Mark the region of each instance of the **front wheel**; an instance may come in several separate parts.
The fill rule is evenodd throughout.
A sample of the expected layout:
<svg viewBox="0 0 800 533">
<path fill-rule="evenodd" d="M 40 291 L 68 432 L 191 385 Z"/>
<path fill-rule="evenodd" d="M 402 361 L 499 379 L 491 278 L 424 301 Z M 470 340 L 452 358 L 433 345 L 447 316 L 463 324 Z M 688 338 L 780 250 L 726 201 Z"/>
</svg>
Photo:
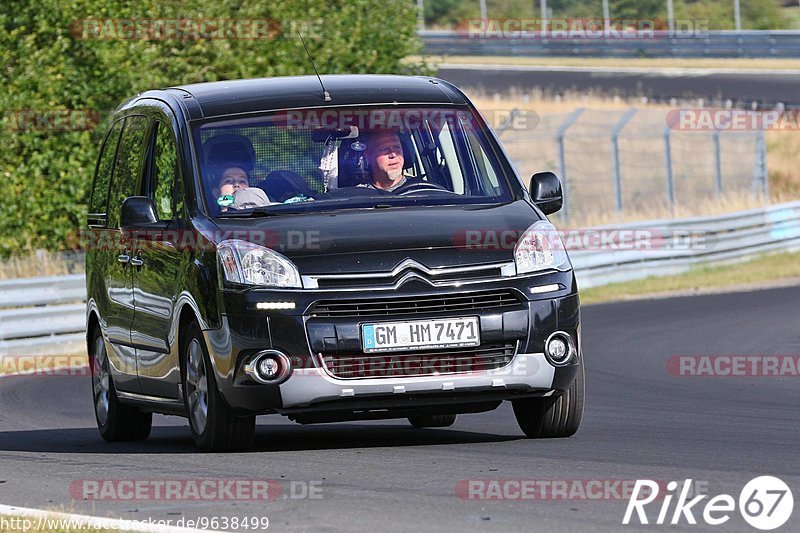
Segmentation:
<svg viewBox="0 0 800 533">
<path fill-rule="evenodd" d="M 245 451 L 251 447 L 255 431 L 255 416 L 237 417 L 225 403 L 219 391 L 204 341 L 197 323 L 192 323 L 187 329 L 183 336 L 185 340 L 182 344 L 184 403 L 195 442 L 203 451 L 210 452 Z"/>
<path fill-rule="evenodd" d="M 575 379 L 567 390 L 558 396 L 512 400 L 513 410 L 519 426 L 529 438 L 553 438 L 570 437 L 577 431 L 580 425 L 583 411 L 585 382 L 583 362 L 581 360 Z"/>
<path fill-rule="evenodd" d="M 135 407 L 123 404 L 119 401 L 110 371 L 107 348 L 98 326 L 93 333 L 91 346 L 90 361 L 92 372 L 92 383 L 95 415 L 98 428 L 103 439 L 107 441 L 137 441 L 146 439 L 150 435 L 152 424 L 152 413 L 145 413 Z"/>
</svg>

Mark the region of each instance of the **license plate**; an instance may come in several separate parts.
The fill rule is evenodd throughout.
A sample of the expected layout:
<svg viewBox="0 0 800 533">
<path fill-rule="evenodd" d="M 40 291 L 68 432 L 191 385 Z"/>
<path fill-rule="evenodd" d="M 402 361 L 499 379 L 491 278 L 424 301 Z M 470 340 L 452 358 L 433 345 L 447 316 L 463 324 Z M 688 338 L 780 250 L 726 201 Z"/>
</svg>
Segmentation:
<svg viewBox="0 0 800 533">
<path fill-rule="evenodd" d="M 464 317 L 462 318 L 434 319 L 424 320 L 362 324 L 362 348 L 365 353 L 423 349 L 433 349 L 451 347 L 471 347 L 480 345 L 480 330 L 478 317 Z"/>
</svg>

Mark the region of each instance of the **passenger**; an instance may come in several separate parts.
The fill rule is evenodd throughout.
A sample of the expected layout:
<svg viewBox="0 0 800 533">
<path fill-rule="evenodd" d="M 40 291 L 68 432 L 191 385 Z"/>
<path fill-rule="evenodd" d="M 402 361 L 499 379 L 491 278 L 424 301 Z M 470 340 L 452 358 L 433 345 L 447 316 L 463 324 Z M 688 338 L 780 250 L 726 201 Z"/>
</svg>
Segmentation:
<svg viewBox="0 0 800 533">
<path fill-rule="evenodd" d="M 228 166 L 222 173 L 219 179 L 216 187 L 212 191 L 215 198 L 224 213 L 229 207 L 233 209 L 244 209 L 268 205 L 271 203 L 266 193 L 262 190 L 258 188 L 251 189 L 249 185 L 249 176 L 246 170 L 241 167 L 235 166 Z"/>
<path fill-rule="evenodd" d="M 407 179 L 403 174 L 404 160 L 402 144 L 398 133 L 394 131 L 379 131 L 368 133 L 365 137 L 366 150 L 365 154 L 371 171 L 371 182 L 359 186 L 390 191 L 394 191 L 406 183 Z"/>
<path fill-rule="evenodd" d="M 224 169 L 218 180 L 217 186 L 212 190 L 214 198 L 218 198 L 225 195 L 232 195 L 236 190 L 249 188 L 249 177 L 247 171 L 241 167 L 235 166 L 229 166 Z"/>
</svg>

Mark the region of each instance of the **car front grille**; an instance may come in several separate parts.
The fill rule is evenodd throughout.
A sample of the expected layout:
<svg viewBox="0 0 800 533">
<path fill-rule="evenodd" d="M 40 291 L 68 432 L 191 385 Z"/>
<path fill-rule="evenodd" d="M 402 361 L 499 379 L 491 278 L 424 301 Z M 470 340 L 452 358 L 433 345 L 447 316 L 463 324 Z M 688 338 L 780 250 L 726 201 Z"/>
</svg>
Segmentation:
<svg viewBox="0 0 800 533">
<path fill-rule="evenodd" d="M 346 300 L 335 300 L 319 301 L 312 305 L 309 314 L 315 317 L 361 317 L 430 314 L 444 312 L 463 312 L 489 309 L 493 310 L 517 306 L 521 303 L 515 293 L 509 290 L 494 290 L 463 294 L 410 297 L 392 297 Z"/>
<path fill-rule="evenodd" d="M 322 289 L 359 288 L 373 288 L 377 286 L 384 288 L 391 288 L 400 285 L 410 271 L 403 271 L 393 276 L 380 279 L 367 278 L 356 275 L 348 277 L 317 277 L 318 288 Z M 503 270 L 501 266 L 495 266 L 480 270 L 460 272 L 444 272 L 440 274 L 427 275 L 418 273 L 418 276 L 434 286 L 450 284 L 457 282 L 488 280 L 495 280 L 501 277 Z"/>
<path fill-rule="evenodd" d="M 321 289 L 328 290 L 337 289 L 356 290 L 361 288 L 373 290 L 380 289 L 396 289 L 407 282 L 414 281 L 426 283 L 432 286 L 451 286 L 463 283 L 498 280 L 514 275 L 516 268 L 513 262 L 479 264 L 463 266 L 443 266 L 430 268 L 414 260 L 407 258 L 389 271 L 344 273 L 330 274 L 308 274 L 303 276 L 303 287 L 310 289 Z"/>
<path fill-rule="evenodd" d="M 325 367 L 332 376 L 342 379 L 356 379 L 459 374 L 483 371 L 501 368 L 510 363 L 516 352 L 516 344 L 486 344 L 478 347 L 424 352 L 399 352 L 346 355 L 342 354 L 322 354 L 322 359 Z"/>
</svg>

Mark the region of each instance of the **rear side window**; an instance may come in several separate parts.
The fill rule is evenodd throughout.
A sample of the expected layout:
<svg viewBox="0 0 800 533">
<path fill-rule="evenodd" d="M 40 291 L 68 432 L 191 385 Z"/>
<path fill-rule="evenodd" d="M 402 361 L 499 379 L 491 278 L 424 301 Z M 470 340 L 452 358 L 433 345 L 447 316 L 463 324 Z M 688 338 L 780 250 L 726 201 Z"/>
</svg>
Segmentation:
<svg viewBox="0 0 800 533">
<path fill-rule="evenodd" d="M 145 116 L 131 116 L 126 118 L 117 154 L 109 205 L 109 227 L 119 227 L 121 208 L 125 199 L 135 194 L 141 173 L 144 150 L 144 142 L 147 122 Z"/>
<path fill-rule="evenodd" d="M 161 122 L 156 122 L 154 160 L 153 171 L 149 188 L 159 220 L 172 220 L 182 209 L 182 191 L 179 187 L 177 152 L 171 128 Z"/>
<path fill-rule="evenodd" d="M 122 124 L 123 121 L 117 121 L 112 127 L 107 136 L 100 155 L 94 182 L 94 186 L 90 202 L 90 208 L 89 212 L 93 214 L 105 214 L 106 211 L 110 182 Z"/>
</svg>

